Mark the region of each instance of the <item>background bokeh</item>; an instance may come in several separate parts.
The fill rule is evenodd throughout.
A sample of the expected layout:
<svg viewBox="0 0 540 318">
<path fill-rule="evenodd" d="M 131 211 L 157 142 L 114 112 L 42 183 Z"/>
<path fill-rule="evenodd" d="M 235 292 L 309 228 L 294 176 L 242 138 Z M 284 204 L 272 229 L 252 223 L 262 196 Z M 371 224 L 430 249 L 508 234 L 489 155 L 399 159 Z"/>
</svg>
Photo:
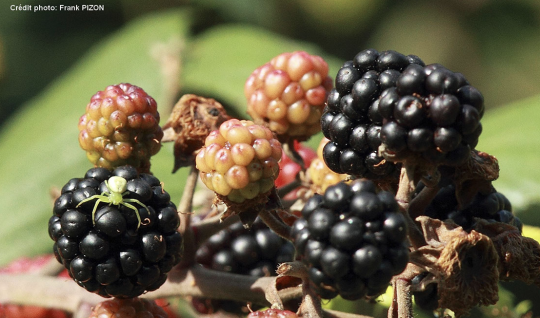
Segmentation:
<svg viewBox="0 0 540 318">
<path fill-rule="evenodd" d="M 513 202 L 515 213 L 528 225 L 540 225 L 540 126 L 540 2 L 536 0 L 451 0 L 444 1 L 330 0 L 95 0 L 91 4 L 104 5 L 104 10 L 79 12 L 13 11 L 10 5 L 83 5 L 83 1 L 31 0 L 21 3 L 0 0 L 0 208 L 0 266 L 22 255 L 29 256 L 49 252 L 51 244 L 45 229 L 51 206 L 49 192 L 52 187 L 60 187 L 72 177 L 82 176 L 90 166 L 77 142 L 77 122 L 91 96 L 108 85 L 127 82 L 140 86 L 157 100 L 163 124 L 170 109 L 183 93 L 194 93 L 220 100 L 235 116 L 246 117 L 243 83 L 252 71 L 284 51 L 303 50 L 323 56 L 329 63 L 331 76 L 335 75 L 341 64 L 365 48 L 388 49 L 419 56 L 427 63 L 441 63 L 452 70 L 463 73 L 484 95 L 487 110 L 483 120 L 484 130 L 477 148 L 499 158 L 501 173 L 494 185 Z M 532 308 L 535 317 L 540 315 L 540 300 L 534 298 L 539 288 L 512 283 L 502 286 L 500 305 L 473 313 L 478 316 L 518 317 Z M 167 144 L 153 160 L 153 170 L 165 183 L 175 199 L 179 200 L 186 170 L 172 174 L 172 146 Z M 377 306 L 336 301 L 329 305 L 382 316 Z M 313 138 L 311 145 L 318 145 L 318 138 Z"/>
</svg>

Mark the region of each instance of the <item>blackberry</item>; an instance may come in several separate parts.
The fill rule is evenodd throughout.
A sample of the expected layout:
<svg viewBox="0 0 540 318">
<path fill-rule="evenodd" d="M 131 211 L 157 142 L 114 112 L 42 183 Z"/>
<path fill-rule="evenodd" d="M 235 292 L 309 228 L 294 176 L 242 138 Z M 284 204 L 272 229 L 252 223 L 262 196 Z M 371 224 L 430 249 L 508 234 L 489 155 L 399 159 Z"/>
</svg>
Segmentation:
<svg viewBox="0 0 540 318">
<path fill-rule="evenodd" d="M 484 111 L 483 97 L 479 91 L 468 83 L 462 74 L 453 72 L 438 64 L 426 65 L 412 64 L 405 68 L 396 81 L 396 85 L 383 91 L 379 104 L 379 114 L 384 118 L 380 137 L 388 152 L 400 159 L 413 155 L 418 155 L 432 164 L 459 165 L 469 158 L 471 150 L 476 146 L 481 130 L 480 120 Z"/>
<path fill-rule="evenodd" d="M 487 220 L 491 222 L 500 222 L 509 224 L 516 227 L 521 232 L 524 225 L 519 218 L 512 213 L 512 207 L 510 201 L 501 193 L 494 190 L 486 194 L 480 192 L 476 194 L 471 203 L 464 207 L 460 207 L 456 195 L 456 190 L 454 184 L 450 183 L 440 189 L 430 204 L 425 211 L 425 215 L 434 218 L 442 220 L 450 219 L 467 231 L 473 230 L 477 218 Z M 420 183 L 416 188 L 420 188 L 424 185 Z"/>
<path fill-rule="evenodd" d="M 114 299 L 101 302 L 94 307 L 89 317 L 90 318 L 121 318 L 136 317 L 159 318 L 165 318 L 169 317 L 166 311 L 162 308 L 153 300 L 138 298 L 132 299 Z"/>
<path fill-rule="evenodd" d="M 284 53 L 275 57 L 269 62 L 258 68 L 250 75 L 245 84 L 244 91 L 248 104 L 247 112 L 257 124 L 265 125 L 277 134 L 279 141 L 285 142 L 292 138 L 301 141 L 305 140 L 320 131 L 320 120 L 327 94 L 332 86 L 331 79 L 328 75 L 328 65 L 321 57 L 302 51 L 296 51 L 291 53 Z"/>
<path fill-rule="evenodd" d="M 248 203 L 256 204 L 266 201 L 268 194 L 274 186 L 274 182 L 279 174 L 279 161 L 282 156 L 282 149 L 280 143 L 269 129 L 263 126 L 257 125 L 250 121 L 241 121 L 237 119 L 232 119 L 223 123 L 218 130 L 211 132 L 205 141 L 205 145 L 196 156 L 196 165 L 200 172 L 200 178 L 207 187 L 215 192 L 222 201 L 229 205 L 235 205 L 236 209 L 232 209 L 239 213 L 250 206 Z"/>
<path fill-rule="evenodd" d="M 155 100 L 139 87 L 126 83 L 121 84 L 108 86 L 105 90 L 97 92 L 91 99 L 86 108 L 85 114 L 81 116 L 78 125 L 79 131 L 79 142 L 82 149 L 86 151 L 87 156 L 92 164 L 109 169 L 124 165 L 133 165 L 141 172 L 148 173 L 150 168 L 150 157 L 156 154 L 160 149 L 163 132 L 159 124 L 160 118 Z"/>
<path fill-rule="evenodd" d="M 139 174 L 134 166 L 122 166 L 110 171 L 104 168 L 93 168 L 87 171 L 84 178 L 71 179 L 63 188 L 60 196 L 55 202 L 52 215 L 49 221 L 49 234 L 54 243 L 53 251 L 58 261 L 64 265 L 73 279 L 81 286 L 104 297 L 130 298 L 135 297 L 147 291 L 155 290 L 165 282 L 168 272 L 179 262 L 182 249 L 182 238 L 176 230 L 180 223 L 176 208 L 156 177 L 143 173 Z M 116 194 L 114 190 L 114 180 L 123 180 L 126 189 Z M 121 192 L 120 202 L 113 197 Z"/>
<path fill-rule="evenodd" d="M 267 227 L 258 217 L 250 229 L 243 228 L 241 221 L 236 223 L 210 237 L 205 243 L 200 246 L 196 253 L 196 261 L 205 267 L 220 271 L 237 274 L 260 277 L 277 275 L 275 272 L 279 263 L 294 261 L 294 245 L 280 237 Z M 212 313 L 220 309 L 231 312 L 242 312 L 242 303 L 232 301 L 218 300 L 206 301 L 202 299 L 195 299 L 197 309 L 197 304 L 207 303 L 204 309 L 207 313 Z"/>
<path fill-rule="evenodd" d="M 350 184 L 342 182 L 329 186 L 323 195 L 316 194 L 309 199 L 301 212 L 302 216 L 293 226 L 291 234 L 298 254 L 309 269 L 309 277 L 314 289 L 322 298 L 331 299 L 338 295 L 349 300 L 361 299 L 365 296 L 375 296 L 385 291 L 392 277 L 402 272 L 408 263 L 408 249 L 406 244 L 407 228 L 404 217 L 398 211 L 398 206 L 392 194 L 385 191 L 377 192 L 374 182 L 364 179 L 359 179 Z"/>
<path fill-rule="evenodd" d="M 349 174 L 358 177 L 364 177 L 375 180 L 397 181 L 399 175 L 400 165 L 389 162 L 378 154 L 378 149 L 381 144 L 381 130 L 386 120 L 384 114 L 390 113 L 393 117 L 393 108 L 399 97 L 396 91 L 396 86 L 400 78 L 409 66 L 423 67 L 424 63 L 416 56 L 406 56 L 394 51 L 385 51 L 381 52 L 371 49 L 367 49 L 357 54 L 353 60 L 345 62 L 336 75 L 335 88 L 330 92 L 324 112 L 321 118 L 321 125 L 323 133 L 330 141 L 323 153 L 323 157 L 329 168 L 337 173 Z M 401 102 L 400 107 L 409 109 L 399 120 L 413 123 L 422 119 L 417 109 L 415 100 Z M 414 88 L 414 83 L 408 83 L 406 78 L 410 90 Z M 403 144 L 396 137 L 395 144 Z"/>
<path fill-rule="evenodd" d="M 416 305 L 423 310 L 432 311 L 436 310 L 439 306 L 438 301 L 439 301 L 438 292 L 438 285 L 435 283 L 430 283 L 421 291 L 414 291 L 412 292 Z M 413 288 L 421 283 L 422 279 L 427 275 L 427 271 L 416 276 L 412 279 L 411 284 Z"/>
</svg>

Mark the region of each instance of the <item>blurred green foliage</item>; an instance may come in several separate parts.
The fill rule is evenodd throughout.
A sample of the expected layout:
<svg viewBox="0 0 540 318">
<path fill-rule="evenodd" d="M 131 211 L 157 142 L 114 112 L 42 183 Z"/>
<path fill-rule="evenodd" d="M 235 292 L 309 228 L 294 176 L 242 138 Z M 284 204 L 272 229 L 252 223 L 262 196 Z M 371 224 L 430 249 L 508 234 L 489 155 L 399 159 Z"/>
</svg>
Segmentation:
<svg viewBox="0 0 540 318">
<path fill-rule="evenodd" d="M 483 121 L 484 130 L 477 148 L 496 156 L 502 170 L 494 186 L 510 198 L 517 213 L 526 223 L 539 226 L 540 219 L 536 214 L 540 208 L 540 170 L 536 168 L 540 154 L 540 126 L 540 60 L 536 57 L 540 47 L 540 3 L 533 0 L 454 0 L 434 2 L 426 0 L 406 1 L 337 0 L 333 1 L 301 0 L 156 0 L 98 0 L 93 4 L 105 4 L 105 12 L 29 12 L 11 11 L 7 3 L 0 10 L 0 170 L 1 242 L 0 265 L 22 255 L 33 255 L 50 252 L 52 245 L 45 230 L 52 204 L 49 194 L 50 187 L 60 187 L 72 177 L 82 176 L 90 166 L 77 142 L 77 122 L 91 96 L 108 85 L 127 82 L 140 86 L 157 100 L 164 123 L 173 104 L 183 93 L 195 93 L 220 100 L 235 116 L 245 117 L 244 81 L 254 69 L 284 51 L 303 50 L 323 56 L 329 64 L 332 77 L 342 64 L 364 48 L 389 49 L 419 56 L 428 63 L 440 63 L 463 74 L 484 93 L 487 111 Z M 168 144 L 152 159 L 152 171 L 163 181 L 175 202 L 179 201 L 187 170 L 172 174 L 172 145 Z M 513 308 L 511 318 L 531 308 L 528 300 L 535 292 L 514 297 L 507 291 L 501 304 Z M 380 316 L 382 311 L 377 307 L 354 307 L 349 308 Z M 511 285 L 504 288 L 514 292 L 528 289 Z M 539 301 L 533 301 L 533 310 L 540 313 Z M 309 141 L 316 148 L 321 134 Z M 60 0 L 50 0 L 46 5 L 65 4 Z M 39 0 L 30 0 L 24 4 L 44 4 Z M 476 314 L 488 316 L 491 309 Z M 338 301 L 331 306 L 343 306 Z"/>
</svg>

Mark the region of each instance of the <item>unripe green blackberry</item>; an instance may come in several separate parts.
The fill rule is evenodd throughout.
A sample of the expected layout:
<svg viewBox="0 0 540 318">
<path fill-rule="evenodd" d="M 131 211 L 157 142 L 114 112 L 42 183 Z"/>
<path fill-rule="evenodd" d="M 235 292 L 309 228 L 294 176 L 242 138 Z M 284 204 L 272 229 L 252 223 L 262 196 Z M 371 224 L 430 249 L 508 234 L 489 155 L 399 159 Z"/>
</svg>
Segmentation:
<svg viewBox="0 0 540 318">
<path fill-rule="evenodd" d="M 150 158 L 160 150 L 163 133 L 159 124 L 160 118 L 155 100 L 139 87 L 126 83 L 108 86 L 105 90 L 96 93 L 86 107 L 86 113 L 80 117 L 78 126 L 79 130 L 79 142 L 82 149 L 86 151 L 87 156 L 91 163 L 98 167 L 103 167 L 109 169 L 124 165 L 132 165 L 140 172 L 149 172 L 150 164 Z"/>
<path fill-rule="evenodd" d="M 328 65 L 321 57 L 302 51 L 297 51 L 290 53 L 284 53 L 275 57 L 269 62 L 258 68 L 250 75 L 245 84 L 244 91 L 248 104 L 247 112 L 257 124 L 265 125 L 277 134 L 279 140 L 283 142 L 288 141 L 290 137 L 300 141 L 305 140 L 320 131 L 320 119 L 328 91 L 332 88 L 332 81 L 328 74 Z"/>
<path fill-rule="evenodd" d="M 282 155 L 282 149 L 280 143 L 269 129 L 261 125 L 257 125 L 250 121 L 232 119 L 221 124 L 219 129 L 211 132 L 205 141 L 205 145 L 196 156 L 196 166 L 200 171 L 200 177 L 205 185 L 223 199 L 236 204 L 243 204 L 249 200 L 257 200 L 266 196 L 274 186 L 274 182 L 279 173 L 279 161 Z"/>
<path fill-rule="evenodd" d="M 141 298 L 125 299 L 119 299 L 115 298 L 115 299 L 104 301 L 95 306 L 90 314 L 89 318 L 129 318 L 133 317 L 156 318 L 169 318 L 168 314 L 158 305 L 155 300 L 150 300 Z"/>
<path fill-rule="evenodd" d="M 347 174 L 339 174 L 331 170 L 326 164 L 323 158 L 323 151 L 324 147 L 329 140 L 323 137 L 318 147 L 317 152 L 317 158 L 313 159 L 310 165 L 306 170 L 306 174 L 311 184 L 311 189 L 313 192 L 321 194 L 324 193 L 329 186 L 336 184 L 347 179 Z"/>
</svg>

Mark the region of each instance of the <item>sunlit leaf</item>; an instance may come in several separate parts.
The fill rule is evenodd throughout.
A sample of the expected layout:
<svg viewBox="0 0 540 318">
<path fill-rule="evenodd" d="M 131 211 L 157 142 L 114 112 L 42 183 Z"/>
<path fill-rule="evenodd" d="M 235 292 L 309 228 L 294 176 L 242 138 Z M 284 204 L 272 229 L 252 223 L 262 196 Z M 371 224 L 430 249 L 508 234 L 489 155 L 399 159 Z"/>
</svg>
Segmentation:
<svg viewBox="0 0 540 318">
<path fill-rule="evenodd" d="M 509 198 L 515 209 L 519 210 L 529 205 L 540 201 L 540 171 L 538 167 L 540 155 L 540 127 L 538 123 L 540 116 L 540 96 L 536 96 L 487 112 L 482 120 L 483 130 L 477 149 L 495 156 L 498 160 L 500 168 L 500 177 L 493 183 L 497 190 Z"/>
<path fill-rule="evenodd" d="M 77 123 L 92 95 L 109 85 L 128 82 L 143 88 L 160 103 L 164 98 L 166 85 L 158 62 L 152 55 L 154 46 L 173 41 L 184 41 L 189 21 L 189 11 L 170 11 L 148 16 L 132 23 L 88 52 L 84 59 L 60 79 L 51 84 L 42 94 L 24 106 L 23 110 L 16 115 L 0 134 L 0 157 L 2 161 L 0 168 L 0 203 L 2 207 L 2 221 L 0 225 L 0 240 L 3 245 L 0 262 L 2 264 L 18 256 L 50 252 L 52 245 L 47 233 L 47 221 L 52 213 L 52 203 L 49 193 L 51 187 L 60 187 L 72 177 L 82 177 L 91 166 L 84 152 L 79 148 Z M 165 187 L 177 201 L 185 176 L 171 175 L 172 161 L 171 146 L 166 146 L 153 160 L 153 172 L 165 183 Z"/>
</svg>

